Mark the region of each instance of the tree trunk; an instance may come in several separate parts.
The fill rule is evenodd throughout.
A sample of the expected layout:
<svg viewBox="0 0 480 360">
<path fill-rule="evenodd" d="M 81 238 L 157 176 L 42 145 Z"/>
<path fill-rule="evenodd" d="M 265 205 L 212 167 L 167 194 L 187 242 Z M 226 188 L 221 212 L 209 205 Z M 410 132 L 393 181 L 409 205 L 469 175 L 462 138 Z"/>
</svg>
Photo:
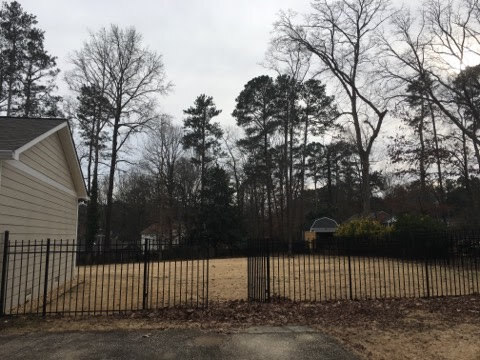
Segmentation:
<svg viewBox="0 0 480 360">
<path fill-rule="evenodd" d="M 92 184 L 92 160 L 94 151 L 94 147 L 93 142 L 95 141 L 94 136 L 95 136 L 93 130 L 91 136 L 90 134 L 89 149 L 88 157 L 87 172 L 87 191 L 89 195 L 91 190 Z"/>
<path fill-rule="evenodd" d="M 117 148 L 120 119 L 120 113 L 116 113 L 115 120 L 113 129 L 112 140 L 111 161 L 110 166 L 108 187 L 107 196 L 106 216 L 105 225 L 105 249 L 109 249 L 111 245 L 111 225 L 113 205 L 113 197 L 114 181 L 116 168 L 117 152 Z"/>
<path fill-rule="evenodd" d="M 468 152 L 467 139 L 466 134 L 462 131 L 462 145 L 463 165 L 464 181 L 465 189 L 471 204 L 473 210 L 469 217 L 474 221 L 478 218 L 478 210 L 479 206 L 478 201 L 472 189 L 470 178 L 469 161 Z"/>
<path fill-rule="evenodd" d="M 305 123 L 304 127 L 302 156 L 301 171 L 301 187 L 300 192 L 301 190 L 300 199 L 300 220 L 302 227 L 303 232 L 303 226 L 305 221 L 304 216 L 305 218 L 304 212 L 305 214 L 304 208 L 305 186 L 306 161 L 307 155 L 308 134 L 309 126 L 309 122 L 308 107 L 305 116 Z"/>
<path fill-rule="evenodd" d="M 266 178 L 267 198 L 268 214 L 269 234 L 270 240 L 273 236 L 273 224 L 272 203 L 272 190 L 271 185 L 272 181 L 271 176 L 271 165 L 270 156 L 268 152 L 269 148 L 268 139 L 269 138 L 265 130 L 264 139 L 264 153 L 266 165 Z M 264 122 L 264 129 L 265 127 L 265 120 Z"/>
<path fill-rule="evenodd" d="M 173 163 L 169 166 L 167 191 L 168 195 L 168 207 L 169 205 L 168 214 L 168 222 L 169 242 L 171 248 L 173 244 L 173 222 L 174 194 L 174 190 L 175 182 L 174 184 L 175 164 Z"/>
<path fill-rule="evenodd" d="M 478 144 L 475 142 L 473 142 L 475 154 L 476 160 L 477 158 L 478 168 L 478 172 L 480 175 L 480 150 Z"/>
<path fill-rule="evenodd" d="M 33 77 L 32 70 L 32 65 L 33 64 L 29 63 L 24 87 L 23 91 L 25 99 L 24 106 L 24 115 L 25 117 L 29 117 L 32 115 L 34 108 L 33 109 L 32 90 L 32 86 L 33 82 L 32 75 Z"/>
<path fill-rule="evenodd" d="M 424 213 L 425 211 L 424 207 L 425 203 L 426 193 L 426 177 L 425 156 L 425 152 L 424 129 L 425 107 L 422 101 L 421 112 L 421 116 L 418 128 L 419 139 L 420 143 L 419 172 L 420 170 L 420 184 L 421 190 L 420 199 L 420 204 L 421 212 Z"/>
<path fill-rule="evenodd" d="M 203 197 L 204 195 L 204 191 L 205 169 L 205 159 L 206 153 L 205 155 L 206 137 L 206 129 L 207 117 L 206 110 L 204 110 L 202 129 L 202 141 L 201 162 L 201 194 L 200 198 L 201 206 L 201 211 L 203 211 L 204 201 Z"/>
<path fill-rule="evenodd" d="M 333 206 L 333 201 L 332 180 L 332 172 L 331 155 L 329 150 L 327 150 L 326 154 L 327 174 L 327 181 L 328 201 L 328 209 L 331 215 L 332 210 Z"/>
<path fill-rule="evenodd" d="M 289 133 L 290 131 L 289 148 L 289 187 L 288 210 L 289 208 L 288 215 L 289 215 L 288 232 L 289 243 L 291 244 L 293 242 L 294 232 L 294 225 L 295 211 L 293 205 L 293 187 L 294 183 L 293 178 L 293 148 L 294 136 L 293 121 L 293 117 L 290 121 L 290 126 Z M 292 110 L 289 114 L 293 114 Z"/>
<path fill-rule="evenodd" d="M 284 181 L 284 170 L 282 166 L 283 166 L 284 165 L 280 164 L 279 175 L 280 173 L 279 180 L 279 205 L 277 208 L 277 217 L 279 220 L 280 227 L 279 225 L 280 235 L 282 241 L 285 241 L 286 237 L 285 232 L 285 206 L 286 200 Z M 283 159 L 281 162 L 283 163 Z"/>
<path fill-rule="evenodd" d="M 16 57 L 16 38 L 13 39 L 12 54 L 9 60 L 9 76 L 7 94 L 7 116 L 11 116 L 12 114 L 13 92 L 14 74 L 16 71 L 16 66 L 14 65 L 16 60 L 15 55 Z"/>
<path fill-rule="evenodd" d="M 467 145 L 466 137 L 465 133 L 462 132 L 462 146 L 463 164 L 464 182 L 465 188 L 469 197 L 472 201 L 472 205 L 474 205 L 474 201 L 471 190 L 470 184 L 469 167 L 469 163 Z"/>
<path fill-rule="evenodd" d="M 289 123 L 289 110 L 287 104 L 287 113 L 284 119 L 283 129 L 284 133 L 283 156 L 283 172 L 285 188 L 285 217 L 283 225 L 286 238 L 285 240 L 289 243 L 289 249 L 290 249 L 289 224 L 290 215 L 289 213 L 290 209 L 290 205 L 289 201 L 290 197 L 289 190 L 290 188 L 288 172 L 288 139 L 289 129 L 288 131 L 289 126 L 288 121 Z"/>
<path fill-rule="evenodd" d="M 437 133 L 436 123 L 436 119 L 433 106 L 430 103 L 430 107 L 432 122 L 432 126 L 434 138 L 435 152 L 436 161 L 437 169 L 438 182 L 441 202 L 444 203 L 445 199 L 445 193 L 443 183 L 443 176 L 441 167 L 441 163 L 439 145 Z"/>
<path fill-rule="evenodd" d="M 371 211 L 371 202 L 370 179 L 370 171 L 369 154 L 363 150 L 360 156 L 362 181 L 361 188 L 362 210 L 362 214 L 367 217 Z"/>
</svg>

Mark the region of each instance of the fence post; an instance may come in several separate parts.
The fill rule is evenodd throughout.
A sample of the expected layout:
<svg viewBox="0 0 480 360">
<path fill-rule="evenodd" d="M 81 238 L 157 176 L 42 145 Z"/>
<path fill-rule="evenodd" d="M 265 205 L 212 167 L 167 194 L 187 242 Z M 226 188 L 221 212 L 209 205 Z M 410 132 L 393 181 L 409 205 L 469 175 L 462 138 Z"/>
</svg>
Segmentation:
<svg viewBox="0 0 480 360">
<path fill-rule="evenodd" d="M 425 242 L 425 266 L 426 282 L 427 298 L 430 297 L 430 289 L 429 270 L 429 265 L 428 258 L 429 254 L 428 253 L 429 243 L 429 239 L 427 238 Z"/>
<path fill-rule="evenodd" d="M 266 302 L 269 302 L 270 300 L 270 245 L 269 247 L 270 243 L 272 240 L 271 238 L 270 241 L 267 241 L 266 248 L 265 257 L 266 255 L 266 298 Z"/>
<path fill-rule="evenodd" d="M 43 297 L 43 301 L 42 316 L 45 317 L 46 315 L 47 300 L 48 286 L 48 276 L 49 266 L 50 248 L 50 244 L 51 240 L 47 239 L 46 260 L 45 265 L 44 286 Z"/>
<path fill-rule="evenodd" d="M 142 310 L 146 310 L 147 306 L 148 288 L 148 249 L 149 239 L 145 239 L 144 250 L 144 269 L 143 290 L 143 299 Z"/>
<path fill-rule="evenodd" d="M 347 241 L 346 249 L 348 257 L 348 264 L 349 282 L 349 286 L 350 300 L 353 300 L 352 278 L 351 259 L 351 247 L 349 247 L 347 240 L 347 238 L 344 238 L 344 246 Z M 349 241 L 352 241 L 350 238 Z"/>
<path fill-rule="evenodd" d="M 7 279 L 6 278 L 8 254 L 9 232 L 10 231 L 5 231 L 4 236 L 4 240 L 3 257 L 1 274 L 0 295 L 0 317 L 4 315 L 5 315 L 4 308 L 5 308 L 6 290 L 6 283 Z"/>
<path fill-rule="evenodd" d="M 209 268 L 210 250 L 210 239 L 208 236 L 207 241 L 207 253 L 206 278 L 207 283 L 206 288 L 206 297 L 204 300 L 206 309 L 209 305 Z M 204 243 L 204 241 L 201 242 Z"/>
</svg>

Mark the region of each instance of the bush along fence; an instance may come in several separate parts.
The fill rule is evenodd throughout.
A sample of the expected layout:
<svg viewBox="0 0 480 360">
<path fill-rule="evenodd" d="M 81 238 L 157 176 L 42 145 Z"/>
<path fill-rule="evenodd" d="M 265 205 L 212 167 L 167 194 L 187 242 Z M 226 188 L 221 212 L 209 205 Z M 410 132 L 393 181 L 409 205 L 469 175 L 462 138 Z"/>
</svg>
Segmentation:
<svg viewBox="0 0 480 360">
<path fill-rule="evenodd" d="M 316 242 L 297 241 L 290 243 L 268 240 L 250 240 L 241 249 L 223 249 L 210 247 L 208 243 L 172 245 L 154 241 L 147 241 L 137 245 L 86 248 L 72 240 L 39 240 L 11 241 L 5 232 L 0 268 L 0 315 L 36 314 L 40 315 L 55 314 L 71 315 L 124 313 L 178 306 L 195 308 L 209 306 L 209 291 L 213 285 L 216 293 L 225 293 L 226 300 L 238 300 L 227 294 L 230 290 L 221 288 L 226 282 L 231 286 L 231 280 L 221 278 L 231 276 L 217 269 L 220 263 L 228 267 L 228 259 L 217 260 L 216 257 L 228 255 L 245 264 L 243 277 L 248 281 L 239 281 L 233 286 L 246 287 L 245 296 L 251 301 L 324 301 L 346 299 L 370 299 L 467 295 L 480 293 L 480 231 L 467 230 L 432 233 L 396 234 L 381 237 L 329 238 L 318 238 Z"/>
</svg>

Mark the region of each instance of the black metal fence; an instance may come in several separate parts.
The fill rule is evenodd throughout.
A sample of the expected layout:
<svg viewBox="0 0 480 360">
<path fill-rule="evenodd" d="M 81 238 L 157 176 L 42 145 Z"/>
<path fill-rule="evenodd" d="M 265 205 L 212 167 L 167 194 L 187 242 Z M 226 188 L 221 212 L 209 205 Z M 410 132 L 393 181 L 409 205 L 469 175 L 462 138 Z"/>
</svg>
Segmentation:
<svg viewBox="0 0 480 360">
<path fill-rule="evenodd" d="M 260 240 L 250 240 L 248 244 L 247 271 L 248 300 L 253 301 L 267 302 L 270 298 L 270 291 L 271 287 L 270 274 L 271 274 L 270 261 L 271 244 L 269 242 Z"/>
<path fill-rule="evenodd" d="M 263 257 L 269 257 L 269 274 L 264 277 L 269 280 L 266 299 L 289 299 L 295 301 L 315 301 L 349 299 L 366 299 L 450 296 L 476 294 L 480 294 L 480 232 L 471 230 L 455 231 L 450 232 L 395 234 L 380 237 L 320 238 L 313 243 L 297 242 L 290 244 L 270 242 L 263 252 Z"/>
<path fill-rule="evenodd" d="M 110 313 L 123 313 L 132 311 L 156 309 L 175 306 L 204 307 L 208 305 L 209 256 L 207 249 L 197 246 L 167 248 L 161 243 L 147 240 L 141 247 L 110 247 L 106 249 L 92 251 L 69 240 L 9 241 L 8 231 L 5 235 L 0 293 L 0 315 L 37 314 L 41 315 L 54 314 L 74 315 Z"/>
<path fill-rule="evenodd" d="M 215 301 L 245 299 L 253 301 L 289 300 L 296 301 L 324 301 L 328 300 L 421 297 L 480 294 L 480 231 L 469 230 L 421 234 L 397 234 L 384 237 L 320 238 L 315 242 L 298 241 L 291 243 L 266 240 L 249 241 L 243 248 L 226 252 L 200 244 L 166 246 L 161 242 L 147 241 L 138 246 L 88 249 L 72 240 L 9 241 L 6 231 L 1 267 L 0 296 L 0 315 L 35 314 L 59 314 L 70 315 L 124 313 L 141 310 L 150 310 L 175 306 L 208 307 L 210 297 Z M 235 259 L 219 259 L 227 254 Z M 231 270 L 237 272 L 233 278 Z"/>
</svg>

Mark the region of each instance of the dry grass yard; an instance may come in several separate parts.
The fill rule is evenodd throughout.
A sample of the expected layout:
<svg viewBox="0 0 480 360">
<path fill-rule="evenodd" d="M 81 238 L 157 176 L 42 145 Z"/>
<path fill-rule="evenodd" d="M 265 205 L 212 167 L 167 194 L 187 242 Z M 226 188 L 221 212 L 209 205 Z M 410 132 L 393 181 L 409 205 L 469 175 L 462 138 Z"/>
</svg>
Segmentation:
<svg viewBox="0 0 480 360">
<path fill-rule="evenodd" d="M 308 256 L 274 257 L 270 258 L 271 279 L 271 293 L 274 299 L 287 299 L 297 301 L 316 301 L 350 299 L 350 273 L 352 284 L 352 294 L 354 299 L 375 299 L 405 297 L 424 297 L 427 293 L 427 271 L 430 295 L 461 295 L 479 293 L 479 279 L 474 264 L 462 267 L 457 264 L 430 264 L 427 268 L 423 263 L 403 262 L 387 259 L 352 258 L 349 271 L 348 258 L 344 257 Z M 153 262 L 148 265 L 148 282 L 146 308 L 151 309 L 184 305 L 191 307 L 202 306 L 207 296 L 210 302 L 221 302 L 247 299 L 247 258 L 235 258 L 233 259 L 219 259 L 204 261 Z M 139 263 L 90 266 L 79 266 L 76 275 L 63 286 L 58 278 L 59 285 L 49 291 L 47 312 L 71 312 L 80 313 L 119 312 L 143 310 L 144 263 Z M 42 310 L 31 302 L 25 305 L 25 312 L 36 312 Z M 24 307 L 12 310 L 23 314 Z M 209 285 L 207 290 L 206 281 L 209 276 Z"/>
</svg>

